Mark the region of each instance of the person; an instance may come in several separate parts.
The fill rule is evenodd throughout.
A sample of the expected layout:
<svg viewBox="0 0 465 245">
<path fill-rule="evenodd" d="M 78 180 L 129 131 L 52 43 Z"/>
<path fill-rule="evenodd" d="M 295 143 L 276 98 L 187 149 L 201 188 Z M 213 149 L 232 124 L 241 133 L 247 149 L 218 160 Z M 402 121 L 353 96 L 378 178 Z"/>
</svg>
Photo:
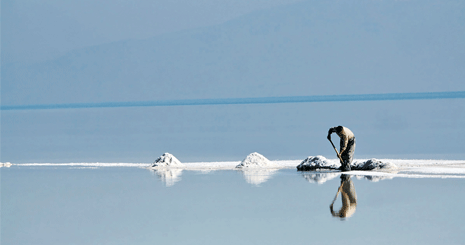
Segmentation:
<svg viewBox="0 0 465 245">
<path fill-rule="evenodd" d="M 336 126 L 338 127 L 333 127 L 329 129 L 327 138 L 332 143 L 331 139 L 331 135 L 332 133 L 336 133 L 340 138 L 340 149 L 339 154 L 338 156 L 341 161 L 341 170 L 344 171 L 350 171 L 351 169 L 350 165 L 352 161 L 355 149 L 355 137 L 352 131 L 349 129 L 345 127 L 341 126 Z"/>
<path fill-rule="evenodd" d="M 350 175 L 342 174 L 341 177 L 341 183 L 336 195 L 333 201 L 330 206 L 330 211 L 333 217 L 346 218 L 351 217 L 355 212 L 357 205 L 357 197 L 354 185 L 351 179 Z M 339 211 L 334 211 L 333 206 L 337 198 L 339 193 L 341 193 L 342 205 Z"/>
</svg>

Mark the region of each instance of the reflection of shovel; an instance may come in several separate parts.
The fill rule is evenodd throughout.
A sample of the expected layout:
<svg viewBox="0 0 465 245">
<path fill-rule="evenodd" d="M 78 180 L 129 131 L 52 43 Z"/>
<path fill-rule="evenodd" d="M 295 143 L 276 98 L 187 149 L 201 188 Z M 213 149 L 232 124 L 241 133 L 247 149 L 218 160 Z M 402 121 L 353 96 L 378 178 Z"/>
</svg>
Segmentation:
<svg viewBox="0 0 465 245">
<path fill-rule="evenodd" d="M 333 147 L 336 152 L 339 159 L 342 165 L 343 163 L 343 161 L 339 153 L 333 143 L 329 137 L 328 139 L 331 143 Z"/>
<path fill-rule="evenodd" d="M 338 196 L 342 189 L 342 184 L 338 189 L 338 190 L 335 196 L 333 201 L 332 202 L 330 206 L 332 209 L 332 205 L 333 206 L 335 201 L 336 201 Z"/>
</svg>

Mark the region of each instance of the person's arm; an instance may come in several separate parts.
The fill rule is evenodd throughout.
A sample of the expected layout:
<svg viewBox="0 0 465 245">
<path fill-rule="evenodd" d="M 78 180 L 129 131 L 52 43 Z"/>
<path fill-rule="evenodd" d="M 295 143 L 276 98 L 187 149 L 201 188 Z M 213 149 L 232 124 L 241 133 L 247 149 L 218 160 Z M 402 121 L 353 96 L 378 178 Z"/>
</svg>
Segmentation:
<svg viewBox="0 0 465 245">
<path fill-rule="evenodd" d="M 336 132 L 336 131 L 335 127 L 331 128 L 330 128 L 328 132 L 327 139 L 330 140 L 331 140 L 331 134 Z"/>
</svg>

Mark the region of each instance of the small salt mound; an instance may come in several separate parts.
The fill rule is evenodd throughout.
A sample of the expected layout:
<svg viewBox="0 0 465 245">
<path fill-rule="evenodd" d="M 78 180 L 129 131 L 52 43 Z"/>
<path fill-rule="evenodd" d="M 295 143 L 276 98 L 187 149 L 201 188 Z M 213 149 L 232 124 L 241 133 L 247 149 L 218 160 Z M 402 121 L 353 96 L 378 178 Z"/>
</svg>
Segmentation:
<svg viewBox="0 0 465 245">
<path fill-rule="evenodd" d="M 274 167 L 276 166 L 267 159 L 267 158 L 260 154 L 256 152 L 249 154 L 241 163 L 236 166 L 236 168 L 253 168 L 270 167 Z"/>
<path fill-rule="evenodd" d="M 13 165 L 9 162 L 4 162 L 6 163 L 0 163 L 0 167 L 10 167 Z"/>
<path fill-rule="evenodd" d="M 377 159 L 373 158 L 364 162 L 356 163 L 352 166 L 351 167 L 352 170 L 392 170 L 397 169 L 397 166 L 395 164 L 387 162 L 383 162 Z"/>
<path fill-rule="evenodd" d="M 151 168 L 160 167 L 184 167 L 184 163 L 183 165 L 176 157 L 169 153 L 164 153 L 163 155 L 156 159 L 154 163 L 151 166 Z"/>
<path fill-rule="evenodd" d="M 306 171 L 320 169 L 338 169 L 340 166 L 340 164 L 337 164 L 329 162 L 326 158 L 320 155 L 315 157 L 311 156 L 310 156 L 304 160 L 297 166 L 297 170 L 300 171 Z"/>
</svg>

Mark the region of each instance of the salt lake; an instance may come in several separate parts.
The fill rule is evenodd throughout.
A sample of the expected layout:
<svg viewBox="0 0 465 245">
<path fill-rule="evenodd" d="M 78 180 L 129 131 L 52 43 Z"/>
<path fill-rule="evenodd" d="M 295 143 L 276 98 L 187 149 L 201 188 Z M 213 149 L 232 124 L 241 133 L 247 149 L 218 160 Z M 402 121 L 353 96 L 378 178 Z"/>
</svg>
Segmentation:
<svg viewBox="0 0 465 245">
<path fill-rule="evenodd" d="M 1 241 L 3 245 L 18 244 L 342 244 L 368 243 L 382 244 L 463 244 L 465 240 L 465 214 L 459 210 L 465 205 L 465 178 L 463 174 L 423 173 L 421 167 L 417 166 L 417 171 L 401 174 L 360 174 L 357 170 L 344 175 L 337 171 L 316 171 L 300 172 L 292 168 L 245 171 L 235 170 L 184 170 L 180 169 L 162 170 L 151 170 L 136 164 L 124 166 L 75 165 L 14 165 L 8 168 L 0 168 L 1 178 Z M 342 182 L 344 186 L 340 190 L 349 190 L 352 200 L 338 190 Z M 338 193 L 331 213 L 330 206 Z"/>
</svg>

